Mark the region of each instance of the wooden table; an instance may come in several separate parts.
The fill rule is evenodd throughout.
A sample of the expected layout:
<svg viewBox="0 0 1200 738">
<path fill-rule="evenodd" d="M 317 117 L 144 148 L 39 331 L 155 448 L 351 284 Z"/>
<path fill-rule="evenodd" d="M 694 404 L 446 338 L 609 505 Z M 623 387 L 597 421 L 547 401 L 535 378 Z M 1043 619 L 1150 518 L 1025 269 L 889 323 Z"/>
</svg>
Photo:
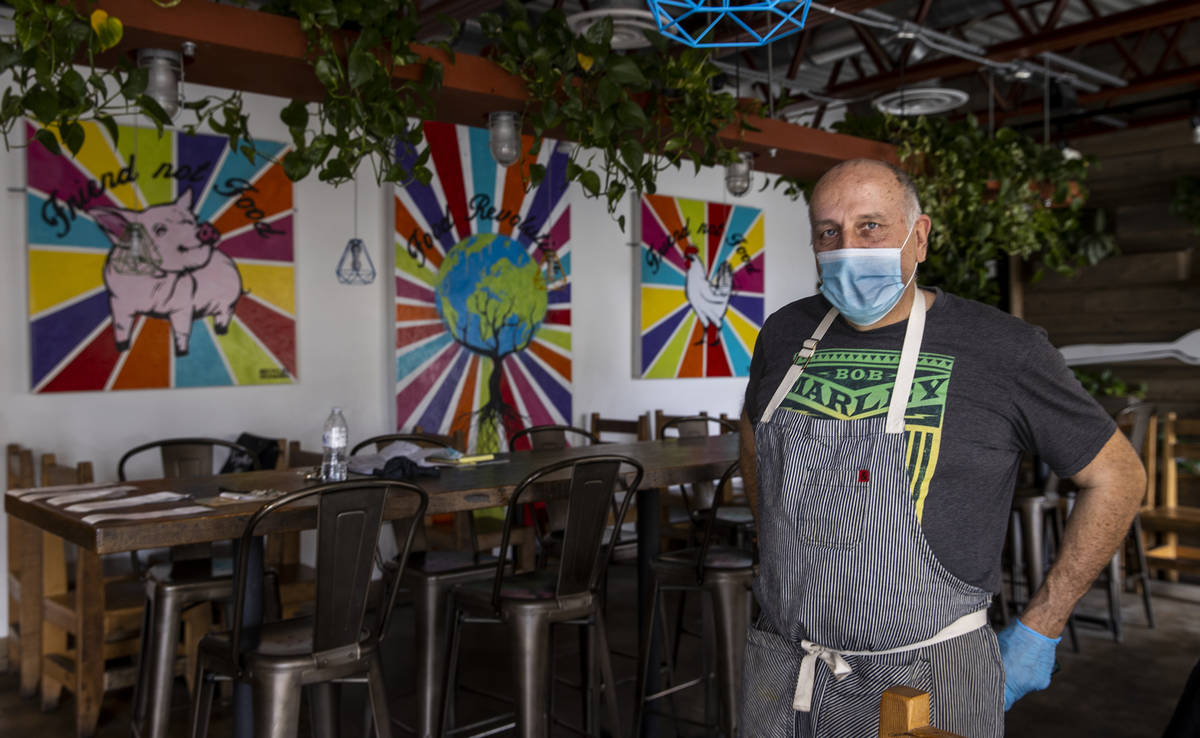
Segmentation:
<svg viewBox="0 0 1200 738">
<path fill-rule="evenodd" d="M 79 614 L 75 700 L 77 737 L 84 738 L 95 734 L 103 691 L 103 629 L 104 591 L 100 555 L 194 543 L 204 543 L 237 538 L 261 502 L 224 504 L 190 516 L 137 521 L 111 520 L 89 525 L 82 520 L 83 514 L 69 513 L 42 500 L 24 500 L 20 496 L 30 490 L 10 490 L 5 497 L 6 513 L 80 546 L 76 578 L 77 610 Z M 508 462 L 460 469 L 445 469 L 439 477 L 415 480 L 429 493 L 428 514 L 457 512 L 506 505 L 516 485 L 531 471 L 559 460 L 602 453 L 627 455 L 642 463 L 645 473 L 639 495 L 639 577 L 643 577 L 651 557 L 657 552 L 657 488 L 718 477 L 737 456 L 739 439 L 732 434 L 697 439 L 673 439 L 498 455 Z M 189 480 L 163 479 L 128 482 L 141 492 L 176 491 L 193 496 L 189 504 L 219 495 L 222 490 L 272 489 L 286 492 L 309 486 L 301 470 L 272 470 Z M 41 535 L 21 541 L 24 557 L 21 572 L 22 599 L 41 602 Z M 298 508 L 272 518 L 273 524 L 263 527 L 262 532 L 311 529 L 316 525 L 315 507 Z M 123 512 L 140 512 L 173 507 L 184 503 L 169 503 L 119 510 Z M 642 581 L 640 609 L 645 611 L 648 582 Z M 406 510 L 389 510 L 391 517 L 402 517 Z"/>
</svg>

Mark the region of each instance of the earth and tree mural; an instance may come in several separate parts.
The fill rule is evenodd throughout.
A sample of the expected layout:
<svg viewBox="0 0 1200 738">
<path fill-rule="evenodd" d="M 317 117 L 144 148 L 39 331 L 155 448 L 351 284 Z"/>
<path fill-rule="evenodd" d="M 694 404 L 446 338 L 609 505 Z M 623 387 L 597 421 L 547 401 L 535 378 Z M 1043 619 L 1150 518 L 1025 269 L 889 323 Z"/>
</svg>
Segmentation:
<svg viewBox="0 0 1200 738">
<path fill-rule="evenodd" d="M 472 450 L 499 451 L 510 433 L 526 425 L 571 422 L 570 263 L 570 211 L 564 197 L 566 156 L 547 140 L 536 157 L 528 154 L 531 140 L 524 141 L 526 157 L 508 169 L 497 167 L 488 151 L 486 130 L 439 123 L 424 124 L 436 174 L 429 185 L 414 182 L 395 191 L 396 267 L 397 429 L 441 433 L 463 430 Z M 549 172 L 541 184 L 526 193 L 527 167 L 536 160 Z M 564 277 L 547 284 L 547 261 L 561 263 Z M 403 145 L 397 157 L 414 156 Z"/>
</svg>

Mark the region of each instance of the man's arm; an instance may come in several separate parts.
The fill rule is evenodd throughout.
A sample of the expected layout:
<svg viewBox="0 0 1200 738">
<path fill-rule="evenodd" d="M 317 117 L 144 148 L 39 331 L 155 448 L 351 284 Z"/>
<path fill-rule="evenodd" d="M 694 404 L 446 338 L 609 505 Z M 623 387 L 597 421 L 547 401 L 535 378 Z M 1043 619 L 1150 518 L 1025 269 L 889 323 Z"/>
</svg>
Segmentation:
<svg viewBox="0 0 1200 738">
<path fill-rule="evenodd" d="M 754 427 L 747 413 L 743 411 L 740 420 L 740 466 L 745 494 L 756 523 L 758 519 L 757 512 L 757 500 L 758 492 L 755 447 Z"/>
<path fill-rule="evenodd" d="M 1089 464 L 1071 479 L 1079 486 L 1077 501 L 1067 523 L 1062 547 L 1043 584 L 1035 594 L 1020 619 L 1028 627 L 1048 637 L 1055 638 L 1061 633 L 1076 603 L 1087 591 L 1123 540 L 1142 501 L 1146 485 L 1145 470 L 1137 453 L 1118 429 Z"/>
</svg>

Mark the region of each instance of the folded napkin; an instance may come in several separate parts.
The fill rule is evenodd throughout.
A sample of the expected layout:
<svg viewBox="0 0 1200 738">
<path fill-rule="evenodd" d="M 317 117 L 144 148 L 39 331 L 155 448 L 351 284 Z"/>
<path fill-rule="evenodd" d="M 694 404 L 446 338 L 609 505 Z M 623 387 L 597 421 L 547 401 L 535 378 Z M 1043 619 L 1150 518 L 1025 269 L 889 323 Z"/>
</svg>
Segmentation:
<svg viewBox="0 0 1200 738">
<path fill-rule="evenodd" d="M 90 512 L 127 507 L 134 507 L 142 505 L 175 501 L 188 498 L 188 495 L 167 491 L 109 500 L 86 502 L 70 505 L 64 509 L 69 512 Z"/>
<path fill-rule="evenodd" d="M 125 512 L 103 513 L 95 513 L 82 518 L 83 522 L 90 525 L 109 520 L 142 520 L 171 517 L 211 512 L 209 508 L 196 505 L 185 506 L 138 513 Z"/>
<path fill-rule="evenodd" d="M 104 499 L 122 495 L 127 492 L 136 490 L 136 487 L 126 485 L 122 486 L 63 494 L 59 492 L 48 493 L 44 496 L 26 498 L 28 502 L 37 499 L 43 499 L 48 505 L 59 506 L 90 500 Z"/>
<path fill-rule="evenodd" d="M 94 482 L 92 483 L 61 485 L 48 487 L 32 488 L 8 491 L 7 494 L 28 501 L 42 499 L 59 495 L 73 491 L 84 490 L 93 490 L 107 486 L 111 486 L 113 482 Z"/>
</svg>

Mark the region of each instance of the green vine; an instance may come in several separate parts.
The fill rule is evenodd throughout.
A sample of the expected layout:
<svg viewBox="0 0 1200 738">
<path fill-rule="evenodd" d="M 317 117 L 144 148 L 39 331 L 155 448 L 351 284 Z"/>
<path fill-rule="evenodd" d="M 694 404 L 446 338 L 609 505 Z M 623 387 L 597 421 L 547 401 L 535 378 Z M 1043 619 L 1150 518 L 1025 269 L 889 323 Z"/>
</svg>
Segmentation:
<svg viewBox="0 0 1200 738">
<path fill-rule="evenodd" d="M 1106 229 L 1104 211 L 1083 209 L 1086 193 L 1083 186 L 1090 160 L 1065 158 L 1058 148 L 1045 146 L 1012 129 L 1002 128 L 993 137 L 971 117 L 961 121 L 926 116 L 911 118 L 873 115 L 863 117 L 849 116 L 835 127 L 841 133 L 894 143 L 903 166 L 912 174 L 923 208 L 933 221 L 927 260 L 922 266 L 922 283 L 937 285 L 959 295 L 994 304 L 1000 300 L 1000 289 L 994 277 L 998 260 L 1010 254 L 1038 264 L 1035 281 L 1045 268 L 1067 275 L 1116 253 L 1116 242 Z M 793 196 L 810 193 L 812 184 L 785 179 L 775 182 Z"/>
<path fill-rule="evenodd" d="M 567 166 L 567 179 L 579 182 L 587 197 L 605 197 L 610 214 L 615 214 L 627 191 L 654 193 L 656 175 L 668 167 L 679 167 L 689 157 L 697 168 L 731 162 L 737 152 L 721 145 L 718 132 L 736 119 L 734 98 L 713 91 L 713 79 L 720 73 L 702 50 L 678 50 L 657 34 L 646 34 L 652 47 L 642 52 L 623 53 L 611 49 L 612 22 L 605 18 L 579 37 L 572 32 L 562 11 L 553 8 L 533 21 L 524 6 L 515 0 L 505 0 L 504 15 L 489 13 L 479 19 L 485 34 L 496 44 L 489 54 L 503 69 L 523 79 L 530 96 L 522 117 L 533 137 L 535 154 L 548 134 L 578 143 Z M 536 184 L 546 175 L 543 166 L 530 167 L 531 183 Z M 623 229 L 625 216 L 617 217 Z"/>
<path fill-rule="evenodd" d="M 1144 398 L 1147 391 L 1146 383 L 1131 384 L 1113 373 L 1111 369 L 1096 371 L 1074 368 L 1073 372 L 1086 391 L 1094 397 L 1132 397 L 1140 399 Z"/>
<path fill-rule="evenodd" d="M 34 137 L 54 154 L 61 151 L 60 141 L 73 155 L 79 152 L 85 141 L 84 121 L 97 121 L 116 142 L 118 136 L 116 117 L 138 113 L 146 116 L 160 132 L 172 121 L 156 100 L 146 95 L 148 71 L 137 67 L 122 54 L 113 69 L 97 68 L 96 56 L 118 44 L 124 32 L 121 22 L 95 7 L 95 0 L 87 0 L 81 12 L 76 4 L 63 4 L 38 0 L 12 0 L 14 35 L 0 38 L 0 73 L 10 72 L 13 80 L 0 97 L 0 132 L 7 148 L 15 145 L 10 136 L 23 117 L 33 118 L 42 125 Z M 250 153 L 253 149 L 239 92 L 224 98 L 209 96 L 184 103 L 184 108 L 194 113 L 195 121 L 179 126 L 189 134 L 203 125 L 228 138 L 231 146 Z M 81 73 L 75 65 L 86 59 L 86 69 Z"/>
<path fill-rule="evenodd" d="M 1176 188 L 1170 206 L 1171 213 L 1184 219 L 1193 225 L 1195 234 L 1200 235 L 1200 177 L 1181 177 L 1176 184 Z"/>
<path fill-rule="evenodd" d="M 369 2 L 335 2 L 331 0 L 290 0 L 277 4 L 286 13 L 297 17 L 308 39 L 308 54 L 315 74 L 326 90 L 325 99 L 316 105 L 294 100 L 281 111 L 281 118 L 288 127 L 295 147 L 282 160 L 287 177 L 297 181 L 315 169 L 320 180 L 337 184 L 349 180 L 363 160 L 371 161 L 378 182 L 404 183 L 414 178 L 427 185 L 433 173 L 426 165 L 429 155 L 428 147 L 415 150 L 422 140 L 421 121 L 435 117 L 435 97 L 442 84 L 442 65 L 434 60 L 425 60 L 411 49 L 419 26 L 417 4 L 412 0 L 373 0 Z M 406 66 L 420 67 L 418 79 L 397 85 L 392 72 Z M 413 162 L 395 160 L 396 142 L 404 142 L 417 154 Z M 340 29 L 358 29 L 358 35 L 348 45 Z M 457 33 L 457 24 L 447 21 L 453 33 Z"/>
<path fill-rule="evenodd" d="M 738 118 L 733 97 L 713 91 L 718 71 L 703 51 L 675 49 L 656 34 L 648 34 L 650 49 L 625 54 L 611 49 L 612 24 L 606 19 L 578 38 L 569 28 L 561 10 L 549 10 L 534 21 L 520 2 L 508 0 L 502 14 L 484 14 L 480 25 L 494 45 L 489 54 L 501 67 L 523 80 L 531 97 L 524 110 L 525 131 L 532 134 L 536 154 L 546 135 L 577 142 L 565 172 L 590 197 L 603 197 L 613 215 L 628 192 L 654 192 L 657 173 L 691 158 L 695 167 L 730 163 L 737 153 L 721 143 L 718 132 Z M 286 176 L 295 181 L 315 172 L 321 180 L 337 184 L 350 179 L 363 161 L 370 161 L 378 182 L 431 181 L 421 123 L 435 116 L 434 102 L 442 84 L 442 64 L 413 51 L 419 16 L 416 0 L 340 2 L 333 0 L 269 0 L 261 10 L 296 17 L 307 38 L 308 61 L 326 93 L 318 103 L 293 100 L 280 113 L 294 144 L 282 161 Z M 142 113 L 161 130 L 172 122 L 157 102 L 145 94 L 149 75 L 121 54 L 111 70 L 96 66 L 96 57 L 119 44 L 123 30 L 119 19 L 109 17 L 90 0 L 81 5 L 14 0 L 15 35 L 0 40 L 0 71 L 10 71 L 15 81 L 0 98 L 0 131 L 6 139 L 23 117 L 33 117 L 46 127 L 35 136 L 53 152 L 60 152 L 59 141 L 74 155 L 83 147 L 84 121 L 96 120 L 116 139 L 115 116 Z M 178 127 L 188 134 L 206 125 L 247 155 L 255 154 L 240 93 L 221 98 L 210 96 L 183 104 L 196 118 Z M 545 168 L 535 164 L 529 168 L 530 185 L 545 177 Z M 398 80 L 397 69 L 416 70 L 415 79 Z M 410 147 L 412 157 L 396 157 L 397 145 Z M 80 73 L 73 64 L 86 59 L 86 72 Z M 446 20 L 453 38 L 458 24 Z M 437 44 L 454 59 L 448 43 Z M 173 0 L 155 0 L 167 8 Z"/>
</svg>

